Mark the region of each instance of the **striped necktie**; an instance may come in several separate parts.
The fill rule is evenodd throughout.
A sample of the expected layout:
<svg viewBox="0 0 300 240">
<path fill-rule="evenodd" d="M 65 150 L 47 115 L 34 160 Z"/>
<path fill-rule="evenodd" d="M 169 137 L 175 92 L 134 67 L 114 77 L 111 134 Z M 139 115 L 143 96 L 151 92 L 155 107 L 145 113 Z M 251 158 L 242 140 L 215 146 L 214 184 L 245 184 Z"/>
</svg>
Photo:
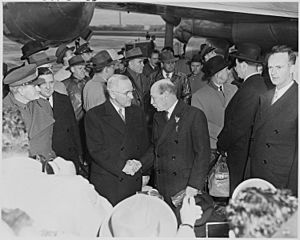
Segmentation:
<svg viewBox="0 0 300 240">
<path fill-rule="evenodd" d="M 123 115 L 122 108 L 119 108 L 118 112 L 122 120 L 125 122 L 125 116 Z"/>
</svg>

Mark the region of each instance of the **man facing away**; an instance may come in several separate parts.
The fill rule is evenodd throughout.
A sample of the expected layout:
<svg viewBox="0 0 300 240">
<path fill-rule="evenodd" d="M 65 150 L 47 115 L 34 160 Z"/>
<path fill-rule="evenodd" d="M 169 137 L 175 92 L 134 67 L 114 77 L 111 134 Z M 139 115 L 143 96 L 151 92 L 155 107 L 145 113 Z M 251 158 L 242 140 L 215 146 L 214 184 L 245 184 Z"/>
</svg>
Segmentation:
<svg viewBox="0 0 300 240">
<path fill-rule="evenodd" d="M 138 107 L 130 104 L 133 98 L 133 88 L 130 80 L 126 76 L 116 74 L 108 79 L 107 88 L 109 95 L 109 99 L 104 103 L 89 110 L 86 115 L 85 122 L 87 145 L 92 158 L 90 180 L 100 194 L 108 199 L 112 205 L 116 205 L 117 203 L 141 190 L 142 184 L 142 171 L 147 170 L 147 163 L 141 160 L 139 160 L 148 148 L 148 140 L 145 116 L 142 110 Z"/>
<path fill-rule="evenodd" d="M 168 79 L 162 79 L 153 84 L 151 88 L 151 104 L 159 111 L 154 115 L 153 124 L 153 136 L 152 138 L 153 144 L 142 159 L 145 163 L 147 159 L 154 159 L 155 181 L 156 187 L 167 203 L 174 209 L 170 198 L 182 190 L 186 190 L 187 196 L 193 196 L 197 195 L 199 190 L 202 190 L 205 184 L 205 180 L 207 175 L 210 151 L 209 137 L 206 117 L 202 111 L 194 107 L 188 105 L 182 101 L 178 100 L 176 94 L 176 86 Z"/>
<path fill-rule="evenodd" d="M 291 189 L 293 194 L 297 196 L 298 190 L 298 85 L 293 79 L 292 75 L 296 57 L 295 53 L 285 45 L 273 47 L 268 58 L 268 69 L 271 81 L 277 87 L 260 96 L 260 103 L 254 126 L 250 151 L 250 177 L 265 179 L 278 188 L 286 188 Z"/>
<path fill-rule="evenodd" d="M 240 78 L 244 79 L 243 83 L 226 107 L 224 121 L 224 127 L 218 136 L 217 147 L 220 152 L 227 152 L 227 161 L 230 177 L 230 195 L 238 184 L 243 181 L 248 155 L 250 138 L 253 127 L 253 123 L 259 102 L 259 95 L 267 91 L 267 87 L 262 76 L 257 70 L 257 65 L 262 63 L 261 54 L 261 49 L 258 45 L 250 43 L 242 43 L 237 46 L 237 52 L 231 55 L 236 58 L 236 64 L 235 68 Z"/>
<path fill-rule="evenodd" d="M 106 100 L 106 86 L 107 80 L 114 74 L 116 67 L 123 55 L 119 55 L 115 50 L 111 49 L 101 51 L 94 56 L 91 60 L 93 67 L 94 76 L 91 80 L 87 82 L 83 90 L 83 106 L 86 111 L 105 102 Z"/>
</svg>

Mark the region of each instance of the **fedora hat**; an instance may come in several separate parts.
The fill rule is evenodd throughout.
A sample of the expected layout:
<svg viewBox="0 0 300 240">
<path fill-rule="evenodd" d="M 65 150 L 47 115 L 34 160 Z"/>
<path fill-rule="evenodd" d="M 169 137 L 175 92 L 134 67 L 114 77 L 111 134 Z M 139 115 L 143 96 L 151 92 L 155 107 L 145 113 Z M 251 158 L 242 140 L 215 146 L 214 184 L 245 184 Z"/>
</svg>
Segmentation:
<svg viewBox="0 0 300 240">
<path fill-rule="evenodd" d="M 67 70 L 71 70 L 69 69 L 73 66 L 80 65 L 86 65 L 86 63 L 84 59 L 83 59 L 81 55 L 76 55 L 74 56 L 68 60 L 69 66 L 65 69 Z"/>
<path fill-rule="evenodd" d="M 63 63 L 63 59 L 66 52 L 69 50 L 73 51 L 75 48 L 74 46 L 70 47 L 69 47 L 65 44 L 63 44 L 59 46 L 56 51 L 55 55 L 57 58 L 56 62 L 59 63 Z"/>
<path fill-rule="evenodd" d="M 107 50 L 103 50 L 99 52 L 94 56 L 91 59 L 92 64 L 95 72 L 100 72 L 105 67 L 115 63 L 119 60 L 123 58 L 124 58 L 124 56 L 120 54 L 119 54 L 113 49 L 109 49 Z"/>
<path fill-rule="evenodd" d="M 114 207 L 110 215 L 106 217 L 100 229 L 100 237 L 150 237 L 148 236 L 157 237 L 175 237 L 177 230 L 177 222 L 176 217 L 171 208 L 162 200 L 154 196 L 138 193 L 123 200 Z"/>
<path fill-rule="evenodd" d="M 12 87 L 30 84 L 32 83 L 32 85 L 37 78 L 36 64 L 29 64 L 21 67 L 17 68 L 9 73 L 7 75 L 4 79 L 2 83 L 7 84 Z"/>
<path fill-rule="evenodd" d="M 262 57 L 261 54 L 261 48 L 257 44 L 251 43 L 241 43 L 237 45 L 237 51 L 234 52 L 229 54 L 229 55 L 238 59 L 256 63 L 262 63 L 264 62 Z"/>
<path fill-rule="evenodd" d="M 168 51 L 164 51 L 166 52 L 161 52 L 160 56 L 160 60 L 163 62 L 174 62 L 178 60 L 179 58 L 174 56 L 172 52 Z"/>
<path fill-rule="evenodd" d="M 93 52 L 93 50 L 89 47 L 89 43 L 85 43 L 83 44 L 77 48 L 75 52 L 74 51 L 75 55 L 79 55 L 85 53 Z"/>
<path fill-rule="evenodd" d="M 140 58 L 144 59 L 147 57 L 143 56 L 143 54 L 140 48 L 138 47 L 135 48 L 133 48 L 124 52 L 124 56 L 126 61 L 132 60 L 133 59 Z"/>
<path fill-rule="evenodd" d="M 207 44 L 201 44 L 199 54 L 202 61 L 203 62 L 205 62 L 205 58 L 204 58 L 206 54 L 207 54 L 212 51 L 216 49 L 215 48 Z"/>
<path fill-rule="evenodd" d="M 23 55 L 22 55 L 20 59 L 23 60 L 24 60 L 30 56 L 31 55 L 38 52 L 45 50 L 47 50 L 49 47 L 43 45 L 40 41 L 32 40 L 23 45 L 23 47 L 21 49 Z"/>
<path fill-rule="evenodd" d="M 269 182 L 265 180 L 258 178 L 250 178 L 252 179 L 248 179 L 239 184 L 235 189 L 232 195 L 232 199 L 235 199 L 241 191 L 251 187 L 254 187 L 259 188 L 263 190 L 270 189 L 273 191 L 276 191 L 276 188 Z"/>
<path fill-rule="evenodd" d="M 225 68 L 229 66 L 229 62 L 226 62 L 222 56 L 220 55 L 216 55 L 208 60 L 208 61 L 204 63 L 203 70 L 205 72 L 204 79 L 206 79 L 213 76 L 215 74 Z"/>
<path fill-rule="evenodd" d="M 37 67 L 41 66 L 42 65 L 50 63 L 55 62 L 57 58 L 54 56 L 49 56 L 44 52 L 39 52 L 34 54 L 30 56 L 29 57 L 29 63 L 33 63 L 37 65 Z"/>
</svg>

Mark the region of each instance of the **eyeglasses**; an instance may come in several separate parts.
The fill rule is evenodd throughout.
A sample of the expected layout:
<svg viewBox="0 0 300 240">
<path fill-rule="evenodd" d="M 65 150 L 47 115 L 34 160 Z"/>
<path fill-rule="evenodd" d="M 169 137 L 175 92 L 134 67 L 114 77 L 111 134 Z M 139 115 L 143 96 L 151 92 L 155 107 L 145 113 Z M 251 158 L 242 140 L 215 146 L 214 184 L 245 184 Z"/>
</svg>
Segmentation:
<svg viewBox="0 0 300 240">
<path fill-rule="evenodd" d="M 136 90 L 134 89 L 132 89 L 132 90 L 124 92 L 120 92 L 112 90 L 110 90 L 110 91 L 122 94 L 127 96 L 128 98 L 129 94 L 134 94 L 132 93 Z"/>
</svg>

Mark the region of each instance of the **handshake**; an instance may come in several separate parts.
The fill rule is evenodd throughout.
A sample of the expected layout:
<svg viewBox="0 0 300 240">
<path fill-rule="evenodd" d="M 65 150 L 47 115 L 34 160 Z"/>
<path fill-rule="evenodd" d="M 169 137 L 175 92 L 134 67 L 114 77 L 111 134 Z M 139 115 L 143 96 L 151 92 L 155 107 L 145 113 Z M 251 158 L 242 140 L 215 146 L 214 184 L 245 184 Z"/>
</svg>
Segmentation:
<svg viewBox="0 0 300 240">
<path fill-rule="evenodd" d="M 133 160 L 135 159 L 131 160 L 127 160 L 127 161 L 123 169 L 122 168 L 122 172 L 124 172 L 126 174 L 133 176 L 142 166 L 141 162 L 137 160 Z"/>
</svg>

